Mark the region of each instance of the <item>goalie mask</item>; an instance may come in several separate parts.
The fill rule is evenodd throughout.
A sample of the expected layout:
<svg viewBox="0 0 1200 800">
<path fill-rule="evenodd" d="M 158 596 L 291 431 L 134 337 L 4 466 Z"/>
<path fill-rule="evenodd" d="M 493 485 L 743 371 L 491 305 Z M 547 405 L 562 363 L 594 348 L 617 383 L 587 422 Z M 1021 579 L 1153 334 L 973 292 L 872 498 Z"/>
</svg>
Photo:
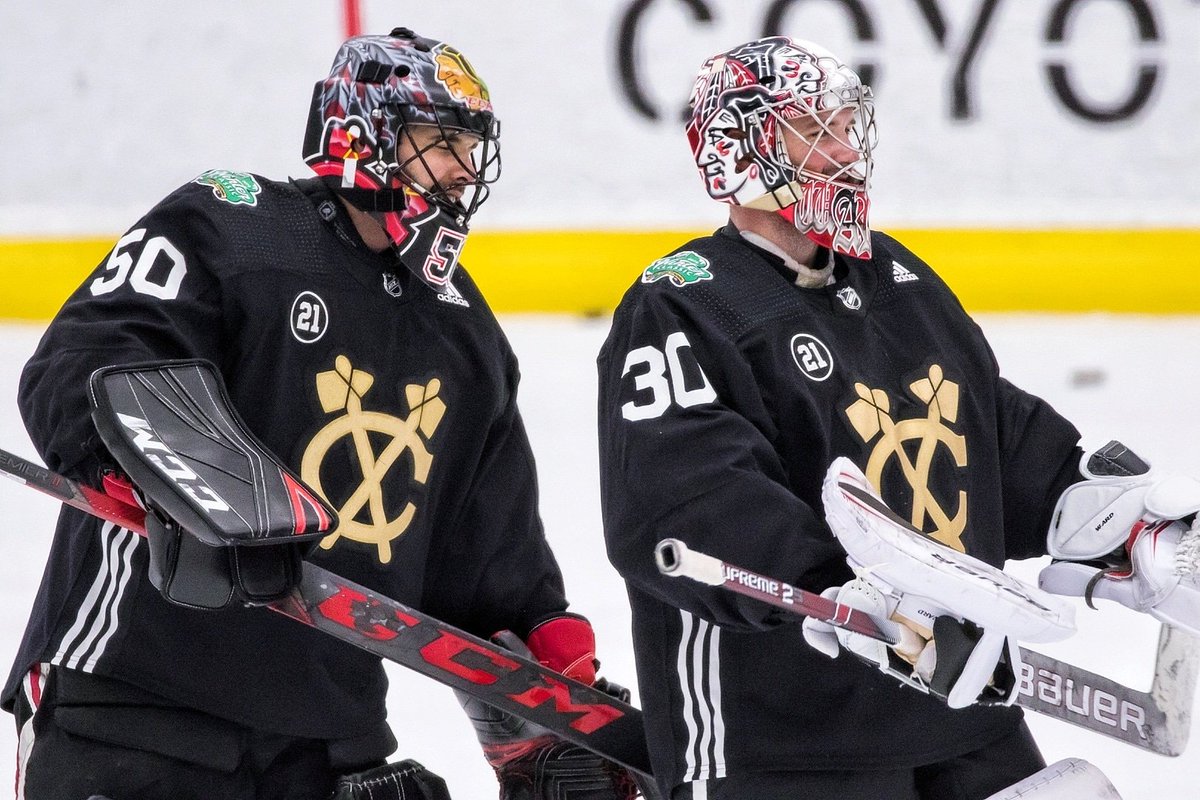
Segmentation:
<svg viewBox="0 0 1200 800">
<path fill-rule="evenodd" d="M 380 222 L 400 260 L 412 271 L 439 291 L 450 281 L 473 214 L 486 198 L 500 171 L 499 128 L 486 87 L 462 53 L 447 44 L 418 36 L 406 28 L 396 28 L 390 34 L 349 38 L 339 49 L 328 77 L 315 85 L 303 149 L 305 162 L 344 199 Z"/>
<path fill-rule="evenodd" d="M 686 129 L 693 154 L 711 197 L 726 203 L 777 212 L 818 244 L 854 258 L 870 257 L 869 203 L 868 196 L 874 138 L 874 113 L 870 89 L 862 84 L 856 73 L 827 50 L 809 42 L 778 36 L 753 41 L 706 60 L 696 80 L 690 102 L 692 113 Z"/>
</svg>

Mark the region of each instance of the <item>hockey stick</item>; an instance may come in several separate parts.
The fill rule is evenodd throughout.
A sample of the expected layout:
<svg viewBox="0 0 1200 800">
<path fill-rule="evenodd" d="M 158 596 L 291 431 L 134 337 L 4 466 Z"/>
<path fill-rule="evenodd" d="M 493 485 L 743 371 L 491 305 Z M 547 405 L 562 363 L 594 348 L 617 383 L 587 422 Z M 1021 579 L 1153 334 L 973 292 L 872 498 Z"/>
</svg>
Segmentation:
<svg viewBox="0 0 1200 800">
<path fill-rule="evenodd" d="M 1160 633 L 1153 681 L 1149 690 L 1142 692 L 1070 664 L 1027 649 L 1021 648 L 1022 672 L 1017 703 L 1028 710 L 1047 715 L 1161 755 L 1179 756 L 1187 743 L 1200 654 L 1200 645 L 1194 637 L 1165 624 Z M 754 572 L 691 549 L 678 539 L 663 539 L 654 550 L 659 571 L 670 577 L 685 577 L 756 599 L 801 616 L 809 616 L 893 645 L 898 641 L 895 623 L 837 603 L 812 592 Z"/>
<path fill-rule="evenodd" d="M 654 789 L 640 710 L 601 691 L 568 678 L 541 665 L 305 561 L 299 586 L 285 599 L 269 604 L 267 608 L 479 699 L 492 706 L 543 727 L 558 736 L 636 772 L 644 793 Z M 71 506 L 145 536 L 145 511 L 5 451 L 0 449 L 0 473 Z"/>
</svg>

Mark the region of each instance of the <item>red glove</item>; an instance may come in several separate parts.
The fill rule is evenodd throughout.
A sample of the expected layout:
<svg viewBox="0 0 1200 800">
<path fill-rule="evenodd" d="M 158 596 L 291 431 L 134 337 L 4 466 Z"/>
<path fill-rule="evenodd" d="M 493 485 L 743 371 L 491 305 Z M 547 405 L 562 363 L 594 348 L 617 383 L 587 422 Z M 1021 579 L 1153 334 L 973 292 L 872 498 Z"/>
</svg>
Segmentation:
<svg viewBox="0 0 1200 800">
<path fill-rule="evenodd" d="M 470 718 L 489 764 L 494 768 L 500 782 L 500 800 L 635 800 L 640 790 L 628 771 L 584 749 L 561 740 L 538 726 L 498 710 L 460 692 L 455 693 Z M 550 669 L 628 701 L 628 690 L 604 680 L 596 681 L 595 639 L 590 623 L 580 615 L 563 612 L 535 625 L 524 643 L 511 631 L 502 631 L 491 638 L 519 654 L 528 655 Z"/>
<path fill-rule="evenodd" d="M 588 620 L 577 614 L 564 612 L 536 624 L 525 640 L 535 660 L 547 667 L 584 684 L 591 685 L 595 682 L 598 665 L 595 654 L 596 649 L 594 632 Z"/>
</svg>

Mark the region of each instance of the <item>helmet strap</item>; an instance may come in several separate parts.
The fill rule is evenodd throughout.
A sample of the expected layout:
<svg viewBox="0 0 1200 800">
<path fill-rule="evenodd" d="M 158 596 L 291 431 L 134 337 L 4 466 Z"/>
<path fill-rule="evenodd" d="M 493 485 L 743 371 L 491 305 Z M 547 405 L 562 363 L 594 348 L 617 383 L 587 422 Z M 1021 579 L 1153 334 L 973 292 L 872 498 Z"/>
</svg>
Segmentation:
<svg viewBox="0 0 1200 800">
<path fill-rule="evenodd" d="M 369 213 L 376 212 L 387 213 L 403 211 L 408 206 L 404 188 L 373 189 L 357 188 L 345 188 L 338 186 L 333 188 L 337 194 L 356 207 Z"/>
</svg>

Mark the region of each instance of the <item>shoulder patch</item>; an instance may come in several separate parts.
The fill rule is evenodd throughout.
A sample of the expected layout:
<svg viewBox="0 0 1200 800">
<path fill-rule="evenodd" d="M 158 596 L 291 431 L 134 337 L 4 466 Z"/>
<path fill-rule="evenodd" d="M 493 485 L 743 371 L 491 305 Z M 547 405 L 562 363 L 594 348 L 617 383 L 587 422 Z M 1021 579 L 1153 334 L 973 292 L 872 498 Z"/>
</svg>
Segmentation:
<svg viewBox="0 0 1200 800">
<path fill-rule="evenodd" d="M 261 193 L 262 189 L 253 175 L 246 173 L 223 170 L 208 170 L 192 180 L 198 184 L 210 186 L 216 198 L 232 205 L 242 205 L 257 206 L 257 196 Z"/>
<path fill-rule="evenodd" d="M 653 283 L 665 277 L 675 286 L 680 287 L 701 281 L 712 280 L 714 276 L 709 269 L 710 261 L 694 251 L 683 251 L 656 260 L 645 269 L 641 277 L 641 282 L 648 284 Z"/>
</svg>

